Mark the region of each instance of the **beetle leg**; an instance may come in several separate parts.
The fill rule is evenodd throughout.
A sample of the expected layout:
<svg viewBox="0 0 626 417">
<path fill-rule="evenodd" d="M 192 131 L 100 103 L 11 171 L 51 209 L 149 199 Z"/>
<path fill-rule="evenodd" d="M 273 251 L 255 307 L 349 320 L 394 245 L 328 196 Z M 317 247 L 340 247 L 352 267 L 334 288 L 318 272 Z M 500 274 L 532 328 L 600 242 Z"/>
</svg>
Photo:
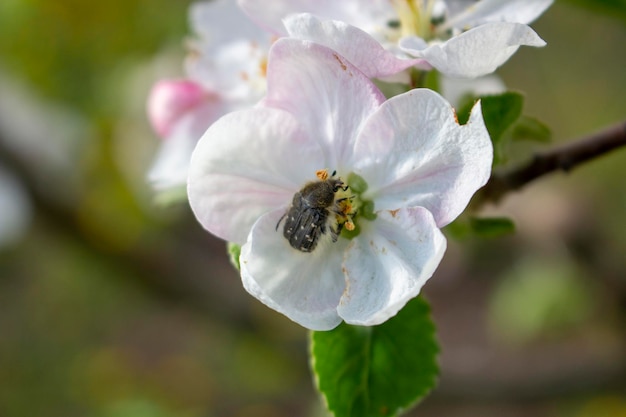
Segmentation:
<svg viewBox="0 0 626 417">
<path fill-rule="evenodd" d="M 286 211 L 280 218 L 276 225 L 275 230 L 277 231 L 280 224 L 287 214 L 288 212 Z"/>
<path fill-rule="evenodd" d="M 330 228 L 329 226 L 332 241 L 335 242 L 337 241 L 340 233 L 343 226 L 343 224 L 339 223 L 336 231 L 332 226 Z"/>
</svg>

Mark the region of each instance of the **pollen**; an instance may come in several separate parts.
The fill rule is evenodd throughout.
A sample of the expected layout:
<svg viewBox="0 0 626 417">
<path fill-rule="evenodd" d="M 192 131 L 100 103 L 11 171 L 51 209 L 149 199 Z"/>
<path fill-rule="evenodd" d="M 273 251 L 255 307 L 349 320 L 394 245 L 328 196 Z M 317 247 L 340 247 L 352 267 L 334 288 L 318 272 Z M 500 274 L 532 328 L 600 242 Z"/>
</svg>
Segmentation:
<svg viewBox="0 0 626 417">
<path fill-rule="evenodd" d="M 267 70 L 268 62 L 267 58 L 263 58 L 259 64 L 259 69 L 261 76 L 266 77 L 267 75 Z"/>
<path fill-rule="evenodd" d="M 336 220 L 340 228 L 344 228 L 349 231 L 353 231 L 356 227 L 354 223 L 353 218 L 356 213 L 352 199 L 355 197 L 353 196 L 341 198 L 335 202 L 335 208 Z"/>
<path fill-rule="evenodd" d="M 329 176 L 328 171 L 328 169 L 323 169 L 316 171 L 316 177 L 323 181 L 327 180 Z"/>
</svg>

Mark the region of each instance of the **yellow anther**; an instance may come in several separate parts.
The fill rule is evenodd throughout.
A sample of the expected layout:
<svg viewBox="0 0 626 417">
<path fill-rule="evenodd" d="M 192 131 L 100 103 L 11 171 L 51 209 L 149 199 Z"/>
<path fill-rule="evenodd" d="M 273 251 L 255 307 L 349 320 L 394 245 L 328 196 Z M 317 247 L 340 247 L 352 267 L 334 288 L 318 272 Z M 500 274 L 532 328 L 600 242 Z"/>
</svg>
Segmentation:
<svg viewBox="0 0 626 417">
<path fill-rule="evenodd" d="M 324 169 L 316 171 L 316 175 L 319 179 L 323 181 L 327 180 L 329 176 L 328 171 L 327 169 Z"/>
</svg>

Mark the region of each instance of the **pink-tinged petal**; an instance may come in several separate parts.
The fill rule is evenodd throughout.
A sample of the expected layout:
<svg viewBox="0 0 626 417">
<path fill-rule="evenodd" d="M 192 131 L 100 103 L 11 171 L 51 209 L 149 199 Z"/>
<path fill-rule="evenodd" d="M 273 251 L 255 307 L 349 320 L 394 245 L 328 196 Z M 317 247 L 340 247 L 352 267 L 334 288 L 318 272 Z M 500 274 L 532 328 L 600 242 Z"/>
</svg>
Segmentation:
<svg viewBox="0 0 626 417">
<path fill-rule="evenodd" d="M 241 274 L 244 286 L 247 291 L 271 308 L 283 314 L 303 326 L 313 330 L 329 330 L 337 326 L 341 321 L 337 313 L 337 306 L 345 287 L 345 283 L 341 265 L 343 252 L 348 241 L 343 239 L 333 243 L 328 235 L 323 235 L 324 239 L 312 253 L 305 253 L 292 248 L 282 233 L 282 227 L 275 227 L 285 210 L 279 209 L 262 216 L 253 227 L 247 242 L 243 245 L 240 258 Z"/>
<path fill-rule="evenodd" d="M 159 191 L 186 186 L 187 177 L 192 153 L 198 141 L 210 125 L 218 118 L 226 112 L 225 102 L 217 100 L 207 100 L 193 108 L 189 109 L 185 114 L 181 114 L 174 124 L 168 127 L 168 134 L 164 139 L 160 147 L 149 171 L 147 177 L 153 188 Z"/>
<path fill-rule="evenodd" d="M 147 175 L 149 181 L 155 190 L 164 190 L 177 187 L 184 187 L 186 183 L 192 153 L 198 141 L 200 134 L 196 136 L 189 134 L 184 127 L 184 123 L 180 123 L 178 127 L 173 134 L 164 141 L 159 148 L 157 154 Z"/>
<path fill-rule="evenodd" d="M 294 39 L 284 38 L 277 41 L 271 48 L 268 67 L 268 93 L 262 104 L 268 107 L 280 108 L 292 114 L 300 123 L 308 135 L 319 142 L 328 164 L 325 168 L 343 170 L 341 164 L 351 150 L 357 134 L 367 117 L 378 108 L 385 98 L 375 85 L 361 72 L 337 52 L 318 44 Z"/>
<path fill-rule="evenodd" d="M 289 35 L 294 38 L 312 41 L 328 47 L 336 51 L 347 59 L 367 76 L 373 78 L 388 77 L 416 65 L 427 66 L 426 62 L 421 59 L 400 58 L 383 48 L 380 43 L 367 33 L 358 28 L 337 20 L 321 20 L 310 14 L 291 15 L 284 19 L 284 23 Z"/>
<path fill-rule="evenodd" d="M 210 101 L 218 101 L 219 99 L 216 95 L 206 90 L 200 85 L 190 80 L 163 80 L 156 83 L 153 87 L 149 95 L 147 103 L 147 110 L 149 119 L 155 131 L 162 137 L 170 135 L 172 129 L 182 116 L 196 108 Z"/>
<path fill-rule="evenodd" d="M 411 299 L 418 295 L 425 282 L 431 277 L 441 260 L 446 248 L 446 240 L 436 225 L 430 212 L 423 208 L 418 207 L 392 211 L 381 211 L 373 223 L 366 225 L 370 228 L 352 240 L 345 257 L 344 267 L 347 278 L 347 286 L 338 308 L 339 315 L 348 323 L 358 325 L 377 325 L 392 317 Z"/>
<path fill-rule="evenodd" d="M 475 191 L 486 183 L 490 175 L 493 151 L 489 135 L 482 118 L 480 103 L 474 106 L 468 123 L 462 126 L 458 125 L 452 106 L 435 92 L 425 89 L 416 89 L 390 99 L 373 115 L 363 129 L 354 150 L 354 171 L 365 179 L 369 187 L 363 197 L 374 201 L 376 210 L 392 210 L 405 207 L 423 206 L 433 214 L 437 227 L 442 227 L 450 222 L 464 210 Z"/>
<path fill-rule="evenodd" d="M 500 23 L 488 23 L 477 27 L 452 38 L 446 42 L 432 45 L 423 50 L 418 50 L 411 47 L 410 40 L 403 40 L 400 45 L 406 52 L 414 56 L 426 59 L 431 65 L 442 73 L 449 76 L 472 78 L 488 74 L 494 71 L 511 57 L 521 45 L 540 47 L 546 44 L 529 26 L 523 24 L 499 22 Z"/>
<path fill-rule="evenodd" d="M 529 24 L 539 17 L 546 9 L 552 5 L 553 0 L 484 0 L 470 4 L 461 12 L 452 16 L 439 30 L 443 31 L 452 28 L 463 29 L 473 27 L 490 22 L 512 22 L 516 23 Z"/>
<path fill-rule="evenodd" d="M 193 152 L 188 181 L 188 195 L 191 207 L 200 223 L 210 232 L 219 237 L 232 242 L 243 243 L 255 221 L 266 212 L 289 205 L 294 194 L 305 182 L 315 179 L 315 172 L 326 166 L 319 145 L 303 131 L 298 123 L 289 113 L 276 109 L 257 108 L 228 114 L 217 121 L 208 129 Z"/>
</svg>

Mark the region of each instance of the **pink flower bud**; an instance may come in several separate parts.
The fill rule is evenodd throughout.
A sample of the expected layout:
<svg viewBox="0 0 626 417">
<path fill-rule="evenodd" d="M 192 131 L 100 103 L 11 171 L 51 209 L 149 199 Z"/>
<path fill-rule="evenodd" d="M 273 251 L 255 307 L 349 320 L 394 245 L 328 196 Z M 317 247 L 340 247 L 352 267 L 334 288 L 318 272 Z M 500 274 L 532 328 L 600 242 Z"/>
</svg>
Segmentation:
<svg viewBox="0 0 626 417">
<path fill-rule="evenodd" d="M 162 137 L 167 137 L 175 123 L 186 113 L 205 103 L 208 98 L 212 95 L 208 92 L 199 84 L 190 80 L 179 79 L 177 80 L 163 80 L 156 83 L 153 87 L 148 98 L 147 107 L 148 116 L 154 130 Z"/>
</svg>

